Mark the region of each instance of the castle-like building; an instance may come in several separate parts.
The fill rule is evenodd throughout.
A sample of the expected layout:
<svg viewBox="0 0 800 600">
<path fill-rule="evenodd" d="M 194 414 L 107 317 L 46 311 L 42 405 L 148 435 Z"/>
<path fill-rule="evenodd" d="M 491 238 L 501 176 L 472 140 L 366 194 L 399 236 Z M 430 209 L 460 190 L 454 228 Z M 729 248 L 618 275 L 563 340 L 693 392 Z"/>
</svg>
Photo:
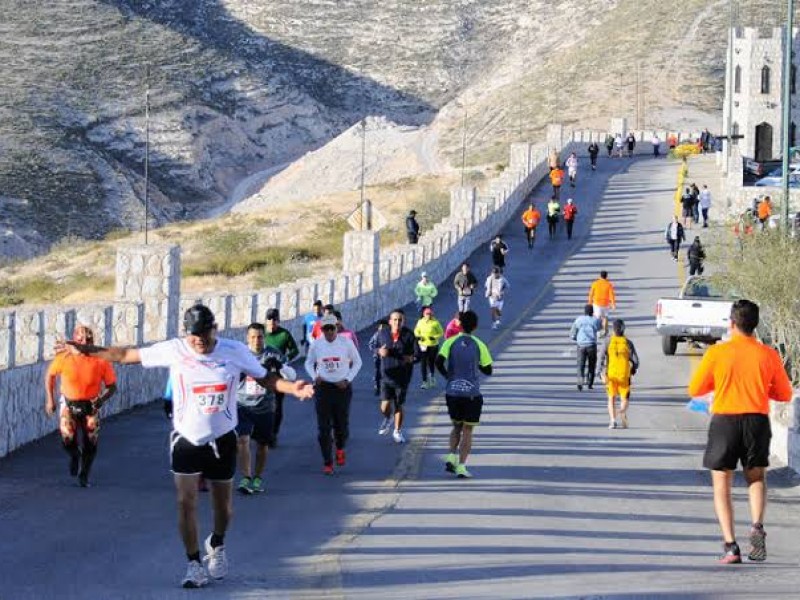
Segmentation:
<svg viewBox="0 0 800 600">
<path fill-rule="evenodd" d="M 741 139 L 733 141 L 742 156 L 755 159 L 759 161 L 775 159 L 782 155 L 782 109 L 784 48 L 785 40 L 784 29 L 734 28 L 732 32 L 732 63 L 726 70 L 725 101 L 723 111 L 722 131 L 727 133 L 730 113 L 731 133 L 745 136 Z M 800 50 L 799 30 L 793 29 L 793 50 L 794 62 L 791 67 L 792 119 L 789 137 L 791 147 L 798 143 L 796 123 L 800 122 L 800 113 L 797 92 L 797 65 L 800 61 L 797 57 Z"/>
</svg>

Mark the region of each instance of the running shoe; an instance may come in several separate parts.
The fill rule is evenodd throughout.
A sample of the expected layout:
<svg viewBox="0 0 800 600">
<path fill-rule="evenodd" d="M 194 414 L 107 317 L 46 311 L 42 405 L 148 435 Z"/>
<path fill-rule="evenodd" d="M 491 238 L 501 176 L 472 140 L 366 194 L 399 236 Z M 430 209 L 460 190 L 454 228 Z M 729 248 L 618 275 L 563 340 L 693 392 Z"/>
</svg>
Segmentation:
<svg viewBox="0 0 800 600">
<path fill-rule="evenodd" d="M 723 564 L 738 564 L 742 562 L 740 549 L 737 543 L 733 542 L 732 544 L 724 544 L 723 549 L 723 555 L 719 558 L 719 562 Z"/>
<path fill-rule="evenodd" d="M 395 429 L 393 433 L 393 439 L 396 443 L 401 444 L 406 442 L 406 439 L 402 432 L 402 431 Z"/>
<path fill-rule="evenodd" d="M 472 474 L 466 468 L 465 464 L 458 464 L 455 469 L 455 473 L 458 478 L 472 478 Z"/>
<path fill-rule="evenodd" d="M 202 587 L 208 584 L 209 580 L 205 570 L 201 563 L 193 560 L 188 562 L 188 564 L 186 573 L 182 581 L 182 588 L 193 589 Z"/>
<path fill-rule="evenodd" d="M 499 321 L 496 321 L 492 323 L 492 328 L 493 330 L 497 330 L 499 327 Z"/>
<path fill-rule="evenodd" d="M 613 420 L 609 422 L 608 429 L 617 429 L 617 425 L 616 421 Z"/>
<path fill-rule="evenodd" d="M 84 472 L 80 472 L 78 476 L 78 482 L 80 486 L 81 487 L 86 488 L 90 487 L 90 485 L 88 479 L 88 474 Z"/>
<path fill-rule="evenodd" d="M 420 386 L 421 389 L 428 389 L 429 387 L 429 382 L 426 378 L 425 380 L 423 380 Z"/>
<path fill-rule="evenodd" d="M 373 389 L 375 397 L 376 396 L 380 396 L 380 386 L 377 384 L 375 384 Z"/>
<path fill-rule="evenodd" d="M 205 540 L 205 547 L 206 555 L 203 560 L 206 564 L 206 568 L 210 576 L 215 579 L 222 579 L 227 575 L 228 569 L 228 563 L 225 551 L 224 546 L 218 546 L 212 549 L 211 542 L 211 534 Z"/>
<path fill-rule="evenodd" d="M 621 411 L 620 414 L 620 424 L 621 428 L 626 429 L 628 428 L 628 420 L 627 416 L 626 411 Z"/>
<path fill-rule="evenodd" d="M 455 473 L 458 463 L 458 457 L 455 453 L 451 453 L 445 456 L 445 467 L 446 471 L 451 473 Z"/>
<path fill-rule="evenodd" d="M 577 387 L 578 391 L 582 391 L 583 389 L 583 385 L 579 383 L 578 385 L 577 383 Z"/>
<path fill-rule="evenodd" d="M 263 486 L 263 482 L 262 478 L 258 477 L 254 477 L 251 481 L 249 488 L 250 488 L 251 493 L 263 493 L 265 490 Z"/>
<path fill-rule="evenodd" d="M 336 465 L 341 467 L 345 465 L 346 461 L 345 449 L 337 449 L 335 454 L 336 460 Z"/>
<path fill-rule="evenodd" d="M 323 467 L 323 474 L 328 475 L 333 475 L 334 473 L 333 465 L 331 464 L 325 464 Z"/>
<path fill-rule="evenodd" d="M 756 524 L 752 526 L 749 539 L 750 543 L 750 550 L 748 556 L 748 561 L 761 562 L 766 561 L 767 555 L 766 546 L 765 542 L 766 534 L 762 524 Z"/>
<path fill-rule="evenodd" d="M 379 427 L 378 431 L 379 435 L 383 435 L 387 434 L 390 430 L 392 426 L 392 421 L 391 417 L 385 417 L 382 421 Z"/>
<path fill-rule="evenodd" d="M 242 477 L 237 487 L 238 492 L 244 495 L 249 495 L 253 493 L 251 489 L 251 477 Z"/>
<path fill-rule="evenodd" d="M 429 388 L 432 389 L 436 387 L 436 380 L 434 375 L 431 375 L 429 379 Z"/>
</svg>

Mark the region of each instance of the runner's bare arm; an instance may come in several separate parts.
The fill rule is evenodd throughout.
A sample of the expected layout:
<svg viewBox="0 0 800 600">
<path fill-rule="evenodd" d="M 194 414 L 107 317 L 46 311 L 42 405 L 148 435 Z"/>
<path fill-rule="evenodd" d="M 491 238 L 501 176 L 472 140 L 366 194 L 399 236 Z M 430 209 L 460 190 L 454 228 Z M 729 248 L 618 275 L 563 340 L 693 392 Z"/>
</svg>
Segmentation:
<svg viewBox="0 0 800 600">
<path fill-rule="evenodd" d="M 263 387 L 281 393 L 293 395 L 302 401 L 311 398 L 314 393 L 313 385 L 303 380 L 298 380 L 293 382 L 281 378 L 274 374 L 269 374 L 255 381 Z"/>
<path fill-rule="evenodd" d="M 112 362 L 116 362 L 126 364 L 137 364 L 141 362 L 139 349 L 134 347 L 105 347 L 88 344 L 80 344 L 70 341 L 64 342 L 57 342 L 55 346 L 56 352 L 65 350 L 78 354 L 91 355 Z"/>
</svg>

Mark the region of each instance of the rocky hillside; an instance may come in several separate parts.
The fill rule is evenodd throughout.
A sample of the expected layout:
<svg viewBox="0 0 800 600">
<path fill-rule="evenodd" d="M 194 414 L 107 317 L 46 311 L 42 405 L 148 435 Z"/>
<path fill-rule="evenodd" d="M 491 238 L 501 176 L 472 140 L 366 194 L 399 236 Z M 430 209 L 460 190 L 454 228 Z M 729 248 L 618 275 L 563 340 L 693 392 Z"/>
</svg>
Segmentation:
<svg viewBox="0 0 800 600">
<path fill-rule="evenodd" d="M 638 60 L 643 66 L 649 116 L 665 107 L 692 106 L 705 111 L 719 109 L 727 0 L 561 0 L 385 0 L 381 2 L 309 0 L 0 0 L 0 252 L 0 256 L 29 256 L 69 234 L 95 239 L 116 228 L 139 229 L 144 225 L 145 107 L 149 89 L 149 221 L 151 225 L 223 211 L 237 183 L 253 172 L 291 162 L 348 130 L 365 115 L 385 118 L 401 127 L 434 125 L 446 157 L 458 155 L 463 107 L 467 106 L 471 163 L 500 160 L 510 139 L 533 136 L 546 121 L 585 122 L 631 111 L 632 77 Z M 767 0 L 740 1 L 742 20 L 765 25 L 780 16 Z"/>
</svg>

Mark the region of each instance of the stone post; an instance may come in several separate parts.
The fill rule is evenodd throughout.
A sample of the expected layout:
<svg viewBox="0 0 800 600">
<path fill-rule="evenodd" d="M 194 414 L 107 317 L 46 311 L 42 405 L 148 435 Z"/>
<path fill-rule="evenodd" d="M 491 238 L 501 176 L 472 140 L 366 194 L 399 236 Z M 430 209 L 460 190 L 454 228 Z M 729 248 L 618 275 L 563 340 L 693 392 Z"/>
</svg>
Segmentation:
<svg viewBox="0 0 800 600">
<path fill-rule="evenodd" d="M 463 187 L 451 189 L 450 210 L 450 217 L 459 220 L 466 220 L 472 226 L 475 219 L 475 209 L 477 197 L 477 188 L 473 187 Z"/>
<path fill-rule="evenodd" d="M 627 135 L 628 131 L 627 118 L 621 117 L 616 117 L 610 119 L 610 129 L 609 133 L 614 136 L 620 134 L 623 138 Z"/>
<path fill-rule="evenodd" d="M 531 149 L 532 147 L 530 143 L 525 142 L 523 143 L 512 143 L 510 146 L 509 171 L 513 173 L 523 173 L 526 177 L 533 168 L 532 154 Z"/>
<path fill-rule="evenodd" d="M 138 302 L 144 305 L 143 343 L 147 343 L 164 340 L 179 334 L 180 306 L 181 251 L 178 245 L 154 244 L 122 247 L 117 251 L 116 274 L 116 300 L 122 302 Z"/>
<path fill-rule="evenodd" d="M 0 370 L 14 368 L 16 351 L 15 348 L 15 311 L 0 311 Z"/>
<path fill-rule="evenodd" d="M 553 148 L 560 152 L 564 146 L 564 126 L 561 124 L 549 124 L 547 127 L 547 146 L 551 149 Z"/>
<path fill-rule="evenodd" d="M 350 231 L 345 233 L 344 238 L 343 261 L 343 272 L 348 273 L 358 273 L 371 274 L 375 282 L 379 282 L 380 248 L 380 235 L 378 231 L 369 230 L 365 231 Z"/>
</svg>

